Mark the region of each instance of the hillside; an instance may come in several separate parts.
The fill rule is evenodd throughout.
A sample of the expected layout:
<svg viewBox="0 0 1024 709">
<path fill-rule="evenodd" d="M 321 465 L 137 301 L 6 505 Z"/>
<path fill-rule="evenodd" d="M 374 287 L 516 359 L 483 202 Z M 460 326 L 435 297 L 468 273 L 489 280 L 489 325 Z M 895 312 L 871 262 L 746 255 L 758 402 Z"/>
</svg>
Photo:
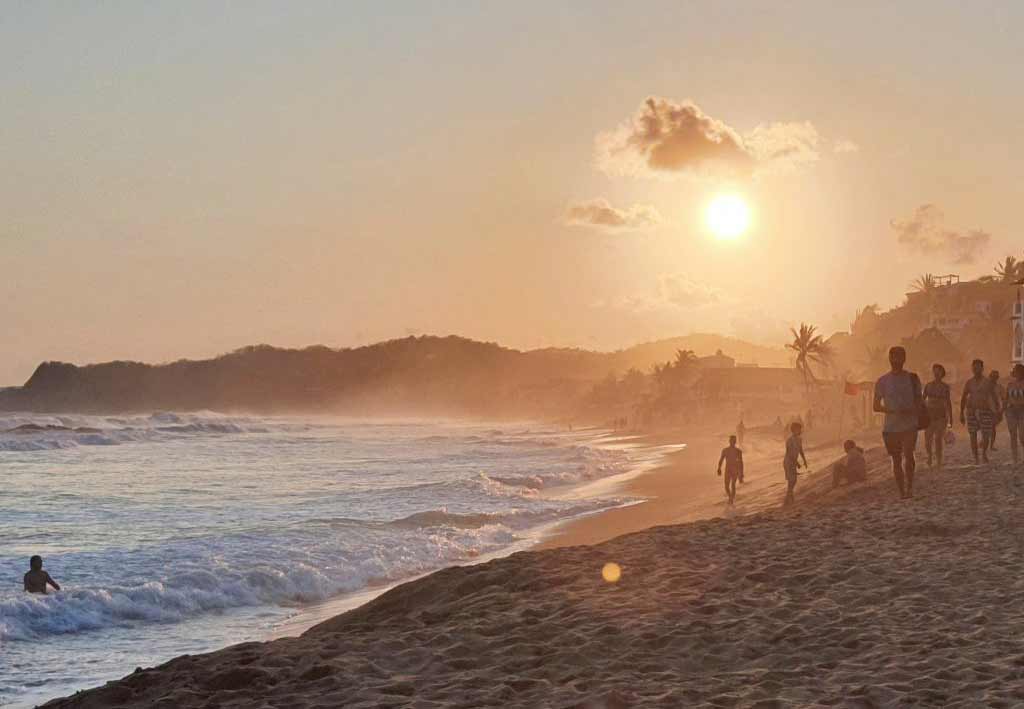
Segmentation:
<svg viewBox="0 0 1024 709">
<path fill-rule="evenodd" d="M 320 411 L 360 414 L 412 413 L 505 416 L 560 416 L 569 413 L 587 390 L 610 373 L 620 374 L 631 368 L 646 370 L 673 357 L 676 349 L 691 349 L 701 356 L 722 348 L 742 361 L 761 357 L 766 365 L 785 357 L 784 352 L 714 335 L 695 335 L 647 343 L 612 353 L 564 348 L 550 348 L 526 352 L 459 337 L 415 336 L 356 348 L 332 349 L 320 345 L 301 349 L 284 349 L 263 345 L 248 347 L 208 360 L 185 360 L 159 365 L 120 361 L 81 366 L 59 362 L 42 363 L 24 386 L 0 392 L 0 410 L 111 412 L 163 409 L 173 410 Z"/>
</svg>

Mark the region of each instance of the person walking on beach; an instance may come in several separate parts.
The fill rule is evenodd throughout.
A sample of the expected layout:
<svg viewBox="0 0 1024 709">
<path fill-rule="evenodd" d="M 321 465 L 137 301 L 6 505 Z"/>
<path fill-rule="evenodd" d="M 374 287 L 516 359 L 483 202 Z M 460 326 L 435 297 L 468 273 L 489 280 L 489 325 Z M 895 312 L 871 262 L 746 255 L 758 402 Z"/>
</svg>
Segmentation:
<svg viewBox="0 0 1024 709">
<path fill-rule="evenodd" d="M 744 440 L 746 428 L 742 417 L 742 415 L 736 427 L 736 432 L 739 446 L 742 447 Z"/>
<path fill-rule="evenodd" d="M 947 429 L 952 427 L 953 422 L 950 386 L 944 382 L 946 371 L 942 364 L 935 363 L 932 368 L 933 380 L 924 386 L 924 396 L 925 404 L 929 414 L 929 425 L 925 432 L 925 443 L 929 468 L 933 467 L 933 456 L 939 470 L 943 465 L 944 437 Z"/>
<path fill-rule="evenodd" d="M 996 412 L 998 407 L 992 388 L 991 381 L 984 376 L 984 362 L 976 358 L 972 363 L 972 377 L 965 382 L 960 403 L 960 420 L 967 428 L 975 464 L 979 464 L 979 446 L 978 433 L 981 432 L 980 453 L 981 462 L 989 463 L 987 454 L 993 433 Z"/>
<path fill-rule="evenodd" d="M 992 433 L 989 450 L 995 452 L 997 449 L 995 444 L 999 425 L 1003 418 L 1003 411 L 1005 404 L 1005 389 L 999 381 L 1000 375 L 999 370 L 991 370 L 989 374 L 989 380 L 992 384 L 993 394 L 997 405 L 996 414 L 994 419 Z"/>
<path fill-rule="evenodd" d="M 884 414 L 883 439 L 886 449 L 892 460 L 892 467 L 901 498 L 906 499 L 912 497 L 914 475 L 916 464 L 914 452 L 916 447 L 920 406 L 923 404 L 921 382 L 916 374 L 905 370 L 906 352 L 903 347 L 896 346 L 889 349 L 890 371 L 876 381 L 873 410 Z"/>
<path fill-rule="evenodd" d="M 30 593 L 47 594 L 47 585 L 52 586 L 55 590 L 59 591 L 61 586 L 42 568 L 43 564 L 43 560 L 41 556 L 35 555 L 30 558 L 30 569 L 24 576 L 24 590 Z"/>
<path fill-rule="evenodd" d="M 787 491 L 784 505 L 791 505 L 795 500 L 794 490 L 799 473 L 797 472 L 800 466 L 799 458 L 803 458 L 803 465 L 806 469 L 808 465 L 802 444 L 802 438 L 803 424 L 796 420 L 790 427 L 791 434 L 786 442 L 786 449 L 783 465 L 787 483 Z"/>
<path fill-rule="evenodd" d="M 743 482 L 744 467 L 743 463 L 742 450 L 737 447 L 737 436 L 733 435 L 729 437 L 729 445 L 722 450 L 718 464 L 717 475 L 721 477 L 723 461 L 725 465 L 725 489 L 730 505 L 734 503 L 736 492 L 736 481 Z"/>
<path fill-rule="evenodd" d="M 1024 364 L 1014 364 L 1011 374 L 1011 379 L 1006 389 L 1005 405 L 1004 414 L 1008 429 L 1014 465 L 1020 464 L 1019 446 L 1024 446 Z"/>
</svg>

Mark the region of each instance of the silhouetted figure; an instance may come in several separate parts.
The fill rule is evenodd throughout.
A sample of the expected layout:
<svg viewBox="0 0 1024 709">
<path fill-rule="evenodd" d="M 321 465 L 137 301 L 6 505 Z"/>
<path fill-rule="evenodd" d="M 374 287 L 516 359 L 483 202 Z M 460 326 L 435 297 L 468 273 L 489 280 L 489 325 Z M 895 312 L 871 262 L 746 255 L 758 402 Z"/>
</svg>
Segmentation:
<svg viewBox="0 0 1024 709">
<path fill-rule="evenodd" d="M 722 450 L 718 464 L 717 475 L 721 477 L 723 461 L 725 465 L 725 490 L 730 504 L 734 503 L 736 492 L 736 481 L 743 482 L 744 470 L 742 451 L 737 445 L 737 435 L 729 436 L 729 445 Z"/>
<path fill-rule="evenodd" d="M 1003 412 L 1005 397 L 1005 389 L 999 381 L 1000 373 L 996 370 L 991 370 L 989 374 L 989 380 L 992 385 L 993 395 L 997 406 L 994 419 L 992 432 L 989 449 L 994 452 L 997 449 L 995 444 L 999 425 L 1003 418 Z"/>
<path fill-rule="evenodd" d="M 1011 379 L 1006 389 L 1005 406 L 1005 418 L 1009 432 L 1014 465 L 1020 463 L 1019 452 L 1019 446 L 1024 445 L 1024 364 L 1014 364 L 1011 374 Z"/>
<path fill-rule="evenodd" d="M 47 594 L 47 585 L 52 586 L 55 590 L 59 591 L 61 586 L 42 568 L 43 564 L 43 560 L 41 556 L 35 555 L 30 558 L 30 570 L 24 576 L 24 591 L 31 593 L 39 593 L 45 595 Z"/>
<path fill-rule="evenodd" d="M 980 453 L 981 462 L 989 463 L 987 454 L 992 438 L 997 407 L 991 381 L 984 376 L 984 362 L 976 358 L 972 363 L 972 377 L 965 382 L 962 394 L 960 408 L 960 420 L 967 428 L 975 463 L 979 464 L 979 446 L 978 433 L 981 432 Z"/>
<path fill-rule="evenodd" d="M 929 425 L 925 432 L 925 441 L 927 456 L 927 463 L 930 469 L 933 465 L 933 456 L 939 470 L 943 465 L 944 439 L 947 428 L 951 428 L 953 422 L 950 386 L 944 382 L 946 371 L 943 365 L 937 363 L 932 366 L 933 380 L 927 383 L 924 388 L 924 396 L 925 404 L 929 414 Z"/>
<path fill-rule="evenodd" d="M 833 488 L 837 487 L 842 483 L 851 484 L 857 482 L 862 482 L 866 480 L 866 463 L 863 449 L 857 446 L 854 440 L 846 440 L 844 444 L 845 458 L 835 463 L 833 470 Z"/>
<path fill-rule="evenodd" d="M 798 476 L 798 470 L 800 466 L 799 458 L 803 458 L 803 467 L 808 467 L 807 460 L 802 445 L 802 436 L 803 426 L 801 422 L 795 420 L 790 427 L 791 434 L 786 442 L 786 449 L 783 465 L 787 483 L 787 491 L 784 505 L 792 504 L 795 499 L 794 491 Z"/>
<path fill-rule="evenodd" d="M 877 380 L 874 393 L 874 411 L 884 413 L 883 438 L 885 446 L 892 460 L 892 470 L 902 499 L 912 497 L 914 474 L 916 463 L 914 452 L 916 447 L 920 409 L 923 403 L 921 383 L 917 375 L 903 369 L 906 359 L 906 349 L 897 346 L 889 349 L 890 371 Z"/>
<path fill-rule="evenodd" d="M 742 416 L 737 425 L 736 429 L 736 433 L 738 441 L 738 445 L 742 447 L 744 440 L 746 428 Z"/>
</svg>

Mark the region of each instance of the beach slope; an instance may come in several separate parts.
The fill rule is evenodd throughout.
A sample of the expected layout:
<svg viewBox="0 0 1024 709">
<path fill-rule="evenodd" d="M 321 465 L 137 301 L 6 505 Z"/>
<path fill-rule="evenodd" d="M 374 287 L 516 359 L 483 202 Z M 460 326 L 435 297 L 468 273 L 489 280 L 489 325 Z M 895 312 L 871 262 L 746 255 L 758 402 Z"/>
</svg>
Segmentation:
<svg viewBox="0 0 1024 709">
<path fill-rule="evenodd" d="M 398 587 L 359 608 L 315 626 L 300 637 L 239 645 L 209 654 L 185 657 L 46 705 L 51 708 L 134 707 L 563 707 L 1014 706 L 1024 705 L 1024 608 L 1022 476 L 1004 465 L 977 468 L 954 464 L 942 472 L 921 472 L 913 501 L 898 500 L 882 453 L 873 450 L 868 484 L 832 491 L 824 470 L 802 483 L 805 496 L 795 508 L 648 529 L 599 544 L 520 553 L 477 566 L 450 568 Z M 611 561 L 622 569 L 617 584 L 602 579 L 602 567 Z"/>
</svg>

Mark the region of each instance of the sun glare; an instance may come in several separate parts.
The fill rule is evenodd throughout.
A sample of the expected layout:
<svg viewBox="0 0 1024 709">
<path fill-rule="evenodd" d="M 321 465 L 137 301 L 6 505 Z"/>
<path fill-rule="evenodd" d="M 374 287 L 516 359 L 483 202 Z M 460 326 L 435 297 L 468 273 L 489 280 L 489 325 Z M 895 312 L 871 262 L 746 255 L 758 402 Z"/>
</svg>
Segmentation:
<svg viewBox="0 0 1024 709">
<path fill-rule="evenodd" d="M 739 237 L 750 227 L 750 210 L 742 198 L 734 194 L 723 194 L 715 197 L 708 205 L 705 216 L 707 225 L 716 238 L 723 240 L 730 240 Z"/>
</svg>

